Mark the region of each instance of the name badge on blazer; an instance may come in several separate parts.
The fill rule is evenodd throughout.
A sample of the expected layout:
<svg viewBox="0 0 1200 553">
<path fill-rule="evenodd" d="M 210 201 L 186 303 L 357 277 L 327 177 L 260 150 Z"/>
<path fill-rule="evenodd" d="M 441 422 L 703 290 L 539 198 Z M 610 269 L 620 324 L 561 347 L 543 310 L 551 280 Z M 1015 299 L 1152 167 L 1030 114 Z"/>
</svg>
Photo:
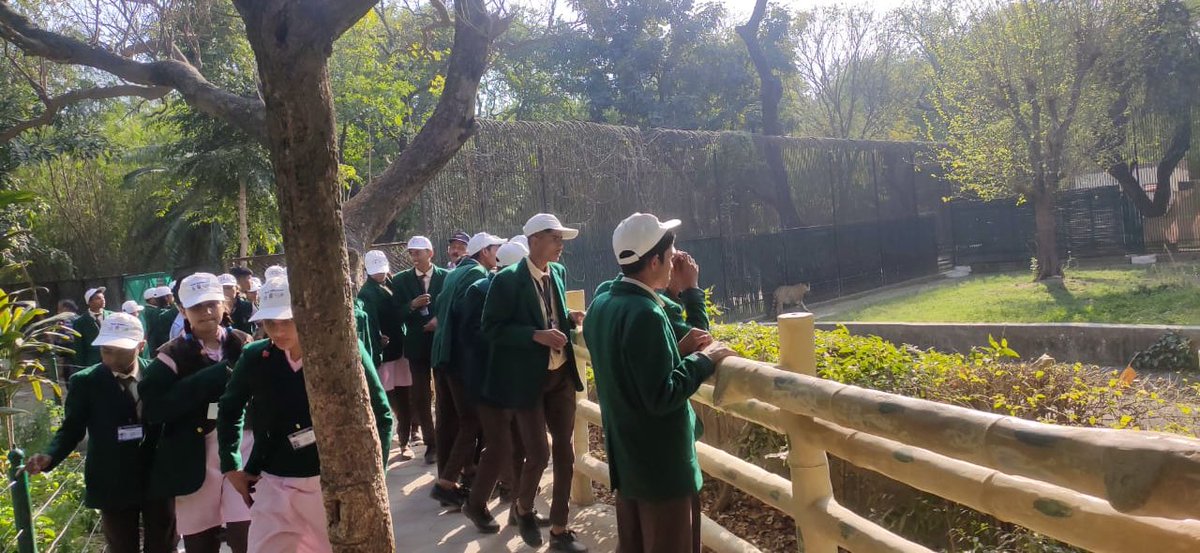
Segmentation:
<svg viewBox="0 0 1200 553">
<path fill-rule="evenodd" d="M 289 441 L 294 450 L 298 450 L 315 444 L 315 433 L 312 427 L 307 428 L 293 433 L 288 436 Z"/>
<path fill-rule="evenodd" d="M 218 403 L 209 403 L 208 406 L 207 415 L 207 419 L 212 420 L 216 420 L 218 415 Z"/>
<path fill-rule="evenodd" d="M 144 428 L 140 425 L 128 425 L 118 427 L 117 432 L 117 436 L 118 442 L 141 441 L 144 436 Z"/>
</svg>

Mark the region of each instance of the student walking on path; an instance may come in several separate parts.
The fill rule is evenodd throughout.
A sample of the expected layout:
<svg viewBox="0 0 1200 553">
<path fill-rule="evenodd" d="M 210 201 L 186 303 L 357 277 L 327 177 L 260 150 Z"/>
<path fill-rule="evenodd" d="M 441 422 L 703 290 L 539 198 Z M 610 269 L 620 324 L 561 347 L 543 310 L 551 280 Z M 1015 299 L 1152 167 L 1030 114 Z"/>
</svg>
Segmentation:
<svg viewBox="0 0 1200 553">
<path fill-rule="evenodd" d="M 413 262 L 413 267 L 396 275 L 393 279 L 395 310 L 404 327 L 404 355 L 408 360 L 411 373 L 410 404 L 414 418 L 419 422 L 426 447 L 425 464 L 435 464 L 438 446 L 432 413 L 431 364 L 431 353 L 434 333 L 439 323 L 435 315 L 438 298 L 448 271 L 433 264 L 434 246 L 426 236 L 413 236 L 407 243 L 409 255 Z"/>
</svg>

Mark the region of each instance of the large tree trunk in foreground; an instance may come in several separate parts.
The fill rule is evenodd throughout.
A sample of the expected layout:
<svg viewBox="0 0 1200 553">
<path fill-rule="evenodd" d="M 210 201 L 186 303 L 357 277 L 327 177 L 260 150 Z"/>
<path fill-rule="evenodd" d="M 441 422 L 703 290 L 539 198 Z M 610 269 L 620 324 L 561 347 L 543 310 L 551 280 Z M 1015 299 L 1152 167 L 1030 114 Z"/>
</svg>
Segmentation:
<svg viewBox="0 0 1200 553">
<path fill-rule="evenodd" d="M 1045 191 L 1032 194 L 1032 198 L 1035 217 L 1036 255 L 1038 268 L 1035 277 L 1037 281 L 1063 276 L 1061 264 L 1057 248 L 1056 218 L 1054 196 L 1053 192 Z"/>
<path fill-rule="evenodd" d="M 294 314 L 304 352 L 305 379 L 321 461 L 321 481 L 332 544 L 336 552 L 393 552 L 394 542 L 379 440 L 363 373 L 353 368 L 360 366 L 354 322 L 351 286 L 339 190 L 335 121 L 327 65 L 333 38 L 327 13 L 313 8 L 332 4 L 308 4 L 278 0 L 237 0 L 236 4 L 246 24 L 249 40 L 256 56 L 266 108 L 266 134 L 274 168 L 285 249 L 289 263 Z"/>
</svg>

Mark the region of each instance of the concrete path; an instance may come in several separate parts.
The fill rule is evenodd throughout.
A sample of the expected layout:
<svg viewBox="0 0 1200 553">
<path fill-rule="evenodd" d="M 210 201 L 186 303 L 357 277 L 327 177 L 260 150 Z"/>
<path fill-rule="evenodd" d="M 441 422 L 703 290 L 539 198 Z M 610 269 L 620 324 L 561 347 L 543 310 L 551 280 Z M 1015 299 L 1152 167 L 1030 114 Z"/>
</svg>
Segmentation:
<svg viewBox="0 0 1200 553">
<path fill-rule="evenodd" d="M 389 463 L 387 478 L 397 551 L 407 553 L 446 552 L 487 553 L 536 551 L 524 544 L 516 529 L 508 527 L 507 522 L 509 506 L 494 500 L 490 507 L 501 526 L 499 534 L 481 535 L 461 513 L 444 511 L 428 494 L 435 481 L 434 466 L 423 464 L 424 447 L 414 448 L 416 459 L 397 463 L 394 459 L 399 450 L 393 450 L 393 462 Z M 592 553 L 606 553 L 616 550 L 616 519 L 612 507 L 599 503 L 586 507 L 571 505 L 572 527 Z M 548 469 L 542 480 L 543 495 L 536 500 L 536 508 L 542 513 L 549 513 L 548 499 L 551 486 L 550 473 Z M 543 536 L 548 540 L 548 529 L 543 529 Z M 548 551 L 547 544 L 537 550 Z"/>
</svg>

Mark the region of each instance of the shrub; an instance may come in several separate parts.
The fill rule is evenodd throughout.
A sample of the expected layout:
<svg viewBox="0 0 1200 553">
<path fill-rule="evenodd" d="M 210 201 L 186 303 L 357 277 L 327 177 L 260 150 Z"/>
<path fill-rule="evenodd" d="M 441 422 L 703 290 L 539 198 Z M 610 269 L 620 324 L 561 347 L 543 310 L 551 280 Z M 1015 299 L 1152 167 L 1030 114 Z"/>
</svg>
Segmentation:
<svg viewBox="0 0 1200 553">
<path fill-rule="evenodd" d="M 1137 354 L 1131 364 L 1134 369 L 1140 372 L 1145 371 L 1185 371 L 1194 372 L 1200 369 L 1200 360 L 1197 353 L 1196 346 L 1191 340 L 1175 332 L 1169 332 L 1146 349 Z"/>
</svg>

